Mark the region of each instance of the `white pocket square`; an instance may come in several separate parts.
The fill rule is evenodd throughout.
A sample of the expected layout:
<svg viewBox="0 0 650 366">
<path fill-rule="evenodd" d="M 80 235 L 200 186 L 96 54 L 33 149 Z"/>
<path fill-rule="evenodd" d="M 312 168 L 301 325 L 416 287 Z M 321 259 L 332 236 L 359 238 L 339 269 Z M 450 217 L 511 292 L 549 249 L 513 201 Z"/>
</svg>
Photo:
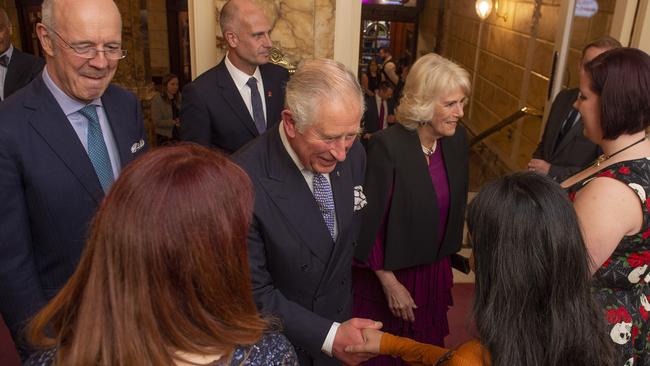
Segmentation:
<svg viewBox="0 0 650 366">
<path fill-rule="evenodd" d="M 131 148 L 131 152 L 134 154 L 138 151 L 142 149 L 144 147 L 145 143 L 143 139 L 138 140 L 140 141 L 134 143 Z"/>
<path fill-rule="evenodd" d="M 354 187 L 354 210 L 355 212 L 360 210 L 367 205 L 367 202 L 366 197 L 363 192 L 363 186 L 359 185 Z"/>
</svg>

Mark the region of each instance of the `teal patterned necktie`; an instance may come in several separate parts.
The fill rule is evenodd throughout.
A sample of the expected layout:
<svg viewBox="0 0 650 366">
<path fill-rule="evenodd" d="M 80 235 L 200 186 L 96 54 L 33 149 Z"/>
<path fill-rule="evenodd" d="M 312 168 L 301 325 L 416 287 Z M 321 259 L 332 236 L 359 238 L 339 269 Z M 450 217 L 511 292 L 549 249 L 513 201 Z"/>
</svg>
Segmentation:
<svg viewBox="0 0 650 366">
<path fill-rule="evenodd" d="M 110 159 L 101 128 L 95 105 L 89 104 L 78 111 L 88 120 L 87 143 L 88 141 L 88 154 L 104 192 L 107 192 L 114 180 L 114 177 Z"/>
</svg>

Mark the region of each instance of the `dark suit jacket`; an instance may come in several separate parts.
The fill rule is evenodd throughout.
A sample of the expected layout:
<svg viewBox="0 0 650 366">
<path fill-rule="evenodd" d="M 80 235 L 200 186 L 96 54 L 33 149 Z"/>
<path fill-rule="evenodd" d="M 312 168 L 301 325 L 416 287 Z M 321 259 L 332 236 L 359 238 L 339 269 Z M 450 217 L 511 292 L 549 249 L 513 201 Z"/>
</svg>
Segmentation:
<svg viewBox="0 0 650 366">
<path fill-rule="evenodd" d="M 583 134 L 583 127 L 582 118 L 578 119 L 571 129 L 556 148 L 556 143 L 563 123 L 573 108 L 573 104 L 578 96 L 578 89 L 562 90 L 557 96 L 552 104 L 550 112 L 542 139 L 533 154 L 533 158 L 542 159 L 551 164 L 548 176 L 560 182 L 587 166 L 597 158 L 600 153 L 599 147 L 587 139 Z"/>
<path fill-rule="evenodd" d="M 73 128 L 40 76 L 0 105 L 0 209 L 0 310 L 16 341 L 25 320 L 34 314 L 61 289 L 76 268 L 84 246 L 88 224 L 104 194 L 88 155 Z M 144 148 L 136 149 L 133 145 L 146 138 L 139 103 L 134 94 L 110 85 L 101 98 L 119 151 L 122 168 L 143 152 Z"/>
<path fill-rule="evenodd" d="M 462 242 L 463 228 L 468 186 L 468 147 L 466 133 L 463 127 L 458 126 L 454 136 L 439 139 L 438 144 L 442 151 L 449 182 L 450 198 L 450 205 L 446 230 L 442 243 L 438 243 L 439 231 L 438 225 L 439 213 L 436 194 L 428 171 L 426 159 L 423 154 L 417 132 L 408 130 L 399 123 L 374 135 L 369 143 L 366 179 L 366 194 L 368 205 L 364 211 L 359 244 L 355 253 L 356 258 L 365 262 L 373 246 L 387 207 L 390 203 L 384 247 L 385 253 L 384 269 L 394 270 L 432 263 L 459 250 Z M 392 191 L 392 200 L 388 202 Z"/>
<path fill-rule="evenodd" d="M 303 176 L 282 144 L 277 125 L 235 154 L 234 159 L 250 175 L 255 191 L 254 215 L 249 235 L 249 254 L 254 296 L 261 312 L 278 316 L 283 322 L 284 332 L 295 347 L 302 365 L 326 365 L 339 363 L 320 351 L 329 329 L 334 321 L 342 322 L 350 318 L 352 305 L 351 286 L 351 271 L 353 247 L 357 238 L 359 221 L 358 211 L 354 211 L 354 187 L 362 185 L 366 153 L 358 142 L 353 145 L 344 162 L 339 163 L 330 175 L 336 210 L 338 233 L 337 241 L 333 242 L 313 196 Z"/>
<path fill-rule="evenodd" d="M 28 84 L 39 75 L 45 65 L 45 61 L 38 57 L 22 52 L 14 47 L 11 59 L 7 69 L 4 84 L 4 93 L 3 98 L 5 99 L 15 92 Z"/>
<path fill-rule="evenodd" d="M 366 96 L 365 99 L 366 109 L 362 121 L 363 121 L 364 133 L 376 133 L 379 129 L 379 112 L 377 108 L 377 105 L 375 96 Z M 387 101 L 387 109 L 385 112 L 385 118 L 389 115 L 394 115 L 395 111 L 395 104 L 392 98 Z"/>
<path fill-rule="evenodd" d="M 218 65 L 204 73 L 183 89 L 180 136 L 181 140 L 192 141 L 208 147 L 215 147 L 227 153 L 233 153 L 242 146 L 259 135 L 253 119 L 250 114 L 225 65 L 224 59 Z M 273 64 L 260 65 L 260 70 L 265 92 L 267 128 L 277 125 L 281 118 L 281 113 L 284 106 L 284 91 L 288 77 L 288 70 Z"/>
</svg>

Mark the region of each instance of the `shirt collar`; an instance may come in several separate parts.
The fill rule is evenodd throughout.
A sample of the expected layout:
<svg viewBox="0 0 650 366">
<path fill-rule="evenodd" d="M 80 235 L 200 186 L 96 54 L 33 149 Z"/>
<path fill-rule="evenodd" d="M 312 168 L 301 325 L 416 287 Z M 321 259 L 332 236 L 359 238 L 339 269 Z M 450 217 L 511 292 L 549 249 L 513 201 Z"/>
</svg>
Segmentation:
<svg viewBox="0 0 650 366">
<path fill-rule="evenodd" d="M 279 122 L 279 131 L 281 140 L 284 147 L 287 152 L 296 166 L 300 171 L 310 171 L 306 169 L 300 160 L 295 151 L 290 144 L 286 135 L 284 128 L 284 121 Z"/>
<path fill-rule="evenodd" d="M 48 71 L 46 66 L 43 70 L 43 79 L 46 86 L 53 95 L 54 97 L 66 116 L 69 116 L 77 112 L 87 104 L 80 101 L 69 96 L 62 90 L 56 85 L 49 75 Z M 97 98 L 89 103 L 95 105 L 102 106 L 101 98 Z"/>
<path fill-rule="evenodd" d="M 238 90 L 240 90 L 245 87 L 247 83 L 251 76 L 255 77 L 260 84 L 262 81 L 261 73 L 259 67 L 260 66 L 256 67 L 255 71 L 253 75 L 249 75 L 239 69 L 231 63 L 228 57 L 228 52 L 225 58 L 225 63 L 226 67 L 234 82 Z"/>
<path fill-rule="evenodd" d="M 0 58 L 2 56 L 7 56 L 8 62 L 11 58 L 13 53 L 14 48 L 12 44 L 10 44 L 10 45 L 6 51 L 4 53 L 0 54 Z"/>
</svg>

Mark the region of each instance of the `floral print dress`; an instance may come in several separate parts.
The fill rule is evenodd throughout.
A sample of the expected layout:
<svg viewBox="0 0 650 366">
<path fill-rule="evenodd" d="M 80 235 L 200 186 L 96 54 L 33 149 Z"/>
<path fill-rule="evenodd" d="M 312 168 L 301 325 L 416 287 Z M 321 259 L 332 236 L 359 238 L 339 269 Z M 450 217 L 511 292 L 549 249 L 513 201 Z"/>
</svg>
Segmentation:
<svg viewBox="0 0 650 366">
<path fill-rule="evenodd" d="M 577 192 L 593 179 L 599 177 L 607 177 L 619 180 L 630 187 L 639 196 L 643 215 L 642 229 L 637 234 L 625 236 L 611 255 L 602 265 L 594 275 L 596 281 L 595 296 L 606 312 L 609 336 L 619 354 L 619 366 L 650 366 L 650 324 L 648 320 L 650 308 L 650 157 L 626 161 L 613 164 L 568 188 L 569 198 L 573 201 Z"/>
</svg>

